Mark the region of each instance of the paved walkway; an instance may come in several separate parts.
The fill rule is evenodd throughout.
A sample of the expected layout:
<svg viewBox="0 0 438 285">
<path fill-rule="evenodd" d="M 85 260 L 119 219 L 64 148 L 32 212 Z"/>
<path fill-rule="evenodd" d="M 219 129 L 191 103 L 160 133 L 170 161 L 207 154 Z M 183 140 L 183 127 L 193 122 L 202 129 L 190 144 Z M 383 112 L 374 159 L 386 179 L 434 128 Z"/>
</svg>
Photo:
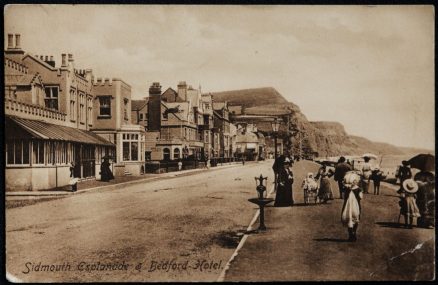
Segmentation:
<svg viewBox="0 0 438 285">
<path fill-rule="evenodd" d="M 278 208 L 267 206 L 265 213 L 265 221 L 268 231 L 249 234 L 225 274 L 224 281 L 336 281 L 367 280 L 371 281 L 392 280 L 432 280 L 434 276 L 434 243 L 435 231 L 431 229 L 406 229 L 400 226 L 397 221 L 399 211 L 398 198 L 395 191 L 398 187 L 384 185 L 381 189 L 381 195 L 365 194 L 362 204 L 363 210 L 356 243 L 347 242 L 347 231 L 340 222 L 340 217 L 343 200 L 337 199 L 321 205 L 303 205 L 303 192 L 299 187 L 304 176 L 307 171 L 315 172 L 316 167 L 307 162 L 294 165 L 295 182 L 294 195 L 296 205 L 292 207 Z M 336 183 L 331 179 L 335 199 L 339 197 Z M 258 228 L 258 220 L 253 227 Z"/>
<path fill-rule="evenodd" d="M 104 190 L 110 190 L 125 186 L 152 181 L 158 179 L 162 179 L 194 174 L 204 171 L 213 171 L 216 169 L 220 169 L 230 167 L 235 167 L 243 165 L 239 162 L 234 162 L 232 163 L 224 163 L 209 169 L 203 168 L 194 169 L 158 174 L 146 174 L 139 176 L 125 176 L 117 177 L 109 182 L 105 182 L 93 179 L 82 181 L 78 183 L 78 189 L 75 193 L 71 191 L 71 186 L 67 186 L 61 187 L 57 190 L 27 191 L 17 191 L 5 192 L 6 200 L 35 199 L 47 197 L 53 197 L 71 195 L 77 194 L 89 191 Z M 248 162 L 252 164 L 257 162 Z"/>
</svg>

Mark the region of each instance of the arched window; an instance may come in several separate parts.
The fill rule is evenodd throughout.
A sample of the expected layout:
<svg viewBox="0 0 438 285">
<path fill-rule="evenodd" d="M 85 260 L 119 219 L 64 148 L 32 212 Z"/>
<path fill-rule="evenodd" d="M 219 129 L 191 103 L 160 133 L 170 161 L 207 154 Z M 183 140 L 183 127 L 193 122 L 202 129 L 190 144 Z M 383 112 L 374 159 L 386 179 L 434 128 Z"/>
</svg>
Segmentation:
<svg viewBox="0 0 438 285">
<path fill-rule="evenodd" d="M 180 149 L 179 148 L 175 148 L 174 151 L 174 159 L 179 159 L 180 157 Z"/>
<path fill-rule="evenodd" d="M 164 148 L 163 151 L 163 159 L 166 160 L 170 160 L 170 149 L 168 148 Z"/>
</svg>

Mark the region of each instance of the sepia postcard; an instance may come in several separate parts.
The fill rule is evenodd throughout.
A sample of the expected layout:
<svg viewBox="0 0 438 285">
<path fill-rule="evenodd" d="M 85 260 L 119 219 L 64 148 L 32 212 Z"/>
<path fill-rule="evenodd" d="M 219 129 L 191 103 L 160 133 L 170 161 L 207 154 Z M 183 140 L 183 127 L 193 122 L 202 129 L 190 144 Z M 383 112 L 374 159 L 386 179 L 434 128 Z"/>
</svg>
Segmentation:
<svg viewBox="0 0 438 285">
<path fill-rule="evenodd" d="M 5 232 L 5 281 L 16 283 L 45 282 L 154 282 L 363 281 L 435 281 L 435 86 L 434 73 L 435 13 L 433 5 L 95 5 L 35 4 L 4 6 L 4 122 Z"/>
</svg>

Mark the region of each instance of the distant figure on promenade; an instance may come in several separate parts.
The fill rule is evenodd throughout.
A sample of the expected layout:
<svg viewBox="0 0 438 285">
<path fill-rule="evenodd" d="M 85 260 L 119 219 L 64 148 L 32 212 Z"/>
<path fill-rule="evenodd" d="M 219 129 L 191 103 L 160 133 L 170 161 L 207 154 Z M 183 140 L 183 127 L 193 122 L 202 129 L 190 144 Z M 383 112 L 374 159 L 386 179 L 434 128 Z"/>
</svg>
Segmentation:
<svg viewBox="0 0 438 285">
<path fill-rule="evenodd" d="M 277 185 L 278 183 L 274 207 L 288 207 L 294 205 L 292 186 L 294 180 L 292 171 L 290 169 L 290 161 L 287 157 L 283 163 L 283 165 L 278 173 Z"/>
<path fill-rule="evenodd" d="M 372 172 L 372 168 L 370 162 L 370 158 L 366 156 L 364 158 L 364 163 L 362 169 L 362 186 L 364 193 L 368 194 L 369 193 L 369 189 L 370 179 Z"/>
<path fill-rule="evenodd" d="M 210 169 L 210 165 L 211 163 L 209 158 L 207 158 L 206 165 L 207 169 Z"/>
<path fill-rule="evenodd" d="M 69 165 L 70 173 L 70 177 L 74 178 L 72 177 L 74 177 L 74 173 L 75 163 L 72 161 Z"/>
<path fill-rule="evenodd" d="M 379 195 L 380 193 L 380 182 L 386 177 L 383 173 L 378 166 L 374 168 L 371 174 L 371 179 L 373 182 L 374 191 L 374 195 Z"/>
<path fill-rule="evenodd" d="M 399 202 L 400 206 L 400 214 L 404 216 L 405 223 L 405 227 L 411 229 L 413 226 L 413 222 L 414 218 L 418 218 L 421 216 L 420 212 L 416 203 L 416 194 L 418 190 L 418 184 L 412 179 L 406 179 L 403 183 L 402 192 L 401 190 L 400 197 L 401 201 Z"/>
<path fill-rule="evenodd" d="M 110 167 L 109 159 L 108 158 L 104 158 L 104 160 L 101 165 L 101 181 L 107 182 L 113 179 L 114 179 L 113 173 L 111 172 Z"/>
<path fill-rule="evenodd" d="M 320 180 L 319 182 L 320 184 L 318 193 L 318 197 L 320 201 L 320 202 L 325 203 L 329 200 L 333 200 L 333 195 L 329 178 L 334 174 L 331 170 L 327 170 L 327 168 L 325 164 L 323 164 L 315 177 L 315 179 Z"/>
<path fill-rule="evenodd" d="M 182 169 L 183 164 L 181 160 L 179 160 L 178 165 L 178 171 L 181 171 Z"/>
<path fill-rule="evenodd" d="M 405 160 L 403 160 L 402 163 L 397 169 L 395 176 L 397 178 L 399 178 L 400 182 L 400 188 L 397 192 L 400 194 L 402 191 L 403 186 L 403 182 L 407 179 L 408 179 L 412 178 L 412 174 L 411 169 L 408 162 Z"/>
<path fill-rule="evenodd" d="M 346 163 L 345 161 L 346 161 L 345 157 L 341 156 L 337 163 L 335 167 L 334 180 L 338 183 L 340 199 L 344 199 L 345 188 L 344 190 L 343 180 L 345 175 L 348 171 L 352 170 L 351 166 Z"/>
<path fill-rule="evenodd" d="M 279 173 L 283 167 L 284 162 L 286 158 L 283 154 L 274 159 L 276 160 L 274 162 L 272 168 L 274 172 L 274 181 L 277 182 Z M 275 187 L 279 186 L 276 183 Z M 276 188 L 275 191 L 277 190 Z"/>
<path fill-rule="evenodd" d="M 245 159 L 242 155 L 242 165 L 245 165 Z"/>
<path fill-rule="evenodd" d="M 433 228 L 435 224 L 435 175 L 431 172 L 420 170 L 414 177 L 414 179 L 418 185 L 417 199 L 417 203 L 421 217 L 417 221 L 417 225 L 420 227 L 429 228 Z"/>
<path fill-rule="evenodd" d="M 357 173 L 353 172 L 347 172 L 343 180 L 345 187 L 345 194 L 344 201 L 341 214 L 341 220 L 344 226 L 346 226 L 348 230 L 348 241 L 356 242 L 357 238 L 356 234 L 358 227 L 360 218 L 361 210 L 361 206 L 360 202 L 363 196 L 362 191 L 359 185 L 361 178 Z"/>
</svg>

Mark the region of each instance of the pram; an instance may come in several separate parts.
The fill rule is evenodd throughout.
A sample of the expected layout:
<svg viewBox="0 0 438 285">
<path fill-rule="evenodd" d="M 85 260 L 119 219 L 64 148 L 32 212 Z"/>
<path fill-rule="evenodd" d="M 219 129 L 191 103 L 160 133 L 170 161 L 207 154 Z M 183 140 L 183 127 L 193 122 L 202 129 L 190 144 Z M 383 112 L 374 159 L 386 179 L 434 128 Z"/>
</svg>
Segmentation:
<svg viewBox="0 0 438 285">
<path fill-rule="evenodd" d="M 313 173 L 308 173 L 306 178 L 303 181 L 302 186 L 304 194 L 304 202 L 306 205 L 310 203 L 313 200 L 316 205 L 318 198 L 318 185 L 313 176 Z"/>
</svg>

